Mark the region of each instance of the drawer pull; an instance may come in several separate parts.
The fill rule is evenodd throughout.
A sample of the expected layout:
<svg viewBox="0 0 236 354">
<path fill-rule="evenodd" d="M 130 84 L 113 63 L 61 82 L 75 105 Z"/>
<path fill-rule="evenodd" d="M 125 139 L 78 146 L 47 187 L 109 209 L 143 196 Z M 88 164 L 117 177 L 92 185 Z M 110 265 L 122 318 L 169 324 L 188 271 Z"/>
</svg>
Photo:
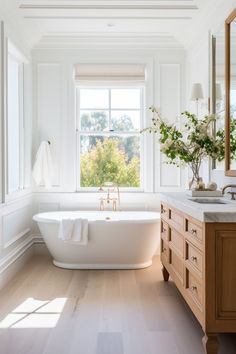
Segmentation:
<svg viewBox="0 0 236 354">
<path fill-rule="evenodd" d="M 166 213 L 166 211 L 167 210 L 163 209 L 161 211 L 162 214 Z"/>
<path fill-rule="evenodd" d="M 165 248 L 163 248 L 163 252 L 166 252 L 168 250 Z"/>
<path fill-rule="evenodd" d="M 162 230 L 162 232 L 166 232 L 167 231 L 164 227 Z"/>
<path fill-rule="evenodd" d="M 197 230 L 195 229 L 191 229 L 191 234 L 196 235 L 197 234 Z"/>
<path fill-rule="evenodd" d="M 191 286 L 191 290 L 194 292 L 198 291 L 197 290 L 197 286 Z"/>
<path fill-rule="evenodd" d="M 197 262 L 197 257 L 196 256 L 192 256 L 191 259 L 193 262 Z"/>
</svg>

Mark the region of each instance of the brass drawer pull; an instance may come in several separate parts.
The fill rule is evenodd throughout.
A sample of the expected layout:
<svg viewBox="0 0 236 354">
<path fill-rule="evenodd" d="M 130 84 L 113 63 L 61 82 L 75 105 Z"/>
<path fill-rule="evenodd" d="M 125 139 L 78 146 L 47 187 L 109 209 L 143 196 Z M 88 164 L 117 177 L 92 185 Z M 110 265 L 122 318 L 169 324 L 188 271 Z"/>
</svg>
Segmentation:
<svg viewBox="0 0 236 354">
<path fill-rule="evenodd" d="M 191 234 L 196 235 L 197 234 L 197 230 L 195 229 L 191 229 L 191 232 L 190 230 Z"/>
<path fill-rule="evenodd" d="M 198 260 L 196 256 L 192 256 L 191 259 L 193 262 L 197 262 L 197 260 Z"/>
<path fill-rule="evenodd" d="M 195 292 L 197 291 L 197 286 L 191 286 L 191 290 Z"/>
</svg>

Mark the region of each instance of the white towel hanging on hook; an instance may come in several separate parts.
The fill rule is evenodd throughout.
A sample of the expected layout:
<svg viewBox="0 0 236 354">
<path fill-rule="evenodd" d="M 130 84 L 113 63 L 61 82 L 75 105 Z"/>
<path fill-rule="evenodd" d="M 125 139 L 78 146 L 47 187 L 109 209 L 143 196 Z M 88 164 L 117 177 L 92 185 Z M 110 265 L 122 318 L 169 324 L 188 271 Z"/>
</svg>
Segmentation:
<svg viewBox="0 0 236 354">
<path fill-rule="evenodd" d="M 35 161 L 33 169 L 33 177 L 37 185 L 43 185 L 47 188 L 49 188 L 52 186 L 53 168 L 52 158 L 50 148 L 50 142 L 48 141 L 42 141 L 37 152 Z"/>
</svg>

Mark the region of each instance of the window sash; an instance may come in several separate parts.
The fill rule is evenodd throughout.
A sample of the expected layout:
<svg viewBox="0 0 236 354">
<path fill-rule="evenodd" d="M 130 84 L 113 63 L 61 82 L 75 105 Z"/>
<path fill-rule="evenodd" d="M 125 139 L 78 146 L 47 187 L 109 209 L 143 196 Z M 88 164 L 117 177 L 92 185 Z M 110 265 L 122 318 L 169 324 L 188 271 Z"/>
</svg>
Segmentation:
<svg viewBox="0 0 236 354">
<path fill-rule="evenodd" d="M 10 52 L 8 52 L 8 61 L 11 60 L 17 64 L 18 68 L 18 114 L 17 118 L 19 127 L 18 128 L 18 136 L 19 142 L 18 146 L 19 166 L 19 170 L 17 171 L 18 175 L 18 186 L 14 189 L 10 189 L 9 180 L 10 176 L 9 163 L 9 134 L 10 136 L 8 121 L 8 113 L 7 116 L 7 154 L 6 169 L 7 173 L 6 184 L 6 192 L 8 196 L 10 195 L 12 196 L 17 193 L 24 188 L 24 64 L 19 58 L 15 56 Z M 8 77 L 7 79 L 7 93 L 8 91 Z M 9 98 L 7 94 L 7 102 L 9 102 Z M 8 71 L 8 64 L 7 69 Z"/>
<path fill-rule="evenodd" d="M 81 130 L 81 122 L 80 111 L 84 111 L 85 109 L 80 107 L 80 89 L 104 89 L 104 88 L 109 90 L 109 108 L 103 109 L 86 108 L 90 111 L 109 111 L 109 128 L 110 130 L 111 118 L 111 111 L 136 111 L 140 112 L 140 129 L 143 129 L 144 121 L 143 117 L 144 113 L 143 109 L 144 105 L 144 85 L 128 85 L 124 84 L 123 86 L 101 86 L 81 86 L 77 85 L 76 88 L 76 162 L 77 186 L 76 191 L 97 191 L 99 187 L 81 187 L 80 183 L 81 171 L 80 163 L 81 149 L 81 136 L 104 136 L 108 137 L 117 136 L 123 137 L 130 136 L 140 136 L 140 187 L 121 187 L 121 191 L 128 191 L 143 192 L 144 188 L 144 168 L 143 164 L 144 150 L 144 138 L 139 131 L 129 130 L 131 131 L 119 131 L 115 130 L 101 131 Z M 140 89 L 140 109 L 129 109 L 111 108 L 111 89 Z"/>
</svg>

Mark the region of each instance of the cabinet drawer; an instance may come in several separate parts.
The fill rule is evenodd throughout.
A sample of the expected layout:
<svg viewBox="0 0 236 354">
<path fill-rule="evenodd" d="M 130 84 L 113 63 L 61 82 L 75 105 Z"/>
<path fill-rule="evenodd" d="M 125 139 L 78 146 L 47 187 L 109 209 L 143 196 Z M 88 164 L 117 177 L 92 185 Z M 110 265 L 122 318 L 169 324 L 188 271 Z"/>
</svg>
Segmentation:
<svg viewBox="0 0 236 354">
<path fill-rule="evenodd" d="M 178 277 L 182 284 L 183 284 L 184 274 L 184 268 L 183 259 L 182 259 L 172 250 L 170 250 L 170 265 L 172 269 L 172 273 L 173 271 L 177 277 Z"/>
<path fill-rule="evenodd" d="M 170 239 L 169 244 L 170 248 L 174 248 L 181 257 L 183 257 L 184 251 L 184 239 L 182 235 L 174 229 L 172 227 L 170 230 Z"/>
<path fill-rule="evenodd" d="M 161 259 L 166 262 L 169 263 L 169 249 L 168 244 L 165 240 L 161 239 Z"/>
<path fill-rule="evenodd" d="M 186 270 L 187 274 L 186 272 L 187 290 L 188 292 L 191 297 L 197 305 L 201 307 L 202 303 L 202 285 L 200 281 L 188 270 Z"/>
<path fill-rule="evenodd" d="M 184 230 L 184 217 L 182 213 L 172 208 L 169 211 L 169 216 L 170 224 L 174 226 L 175 228 L 181 232 L 185 231 Z"/>
<path fill-rule="evenodd" d="M 167 220 L 169 219 L 169 209 L 165 204 L 161 204 L 161 218 Z"/>
<path fill-rule="evenodd" d="M 186 261 L 198 271 L 202 274 L 203 266 L 203 257 L 201 251 L 199 250 L 187 241 L 186 242 Z"/>
<path fill-rule="evenodd" d="M 186 219 L 185 222 L 185 230 L 187 234 L 187 236 L 191 238 L 195 241 L 202 243 L 203 237 L 203 233 L 202 229 L 198 224 L 193 222 L 192 220 Z"/>
<path fill-rule="evenodd" d="M 161 238 L 167 242 L 169 241 L 169 227 L 167 223 L 165 221 L 161 220 Z"/>
</svg>

